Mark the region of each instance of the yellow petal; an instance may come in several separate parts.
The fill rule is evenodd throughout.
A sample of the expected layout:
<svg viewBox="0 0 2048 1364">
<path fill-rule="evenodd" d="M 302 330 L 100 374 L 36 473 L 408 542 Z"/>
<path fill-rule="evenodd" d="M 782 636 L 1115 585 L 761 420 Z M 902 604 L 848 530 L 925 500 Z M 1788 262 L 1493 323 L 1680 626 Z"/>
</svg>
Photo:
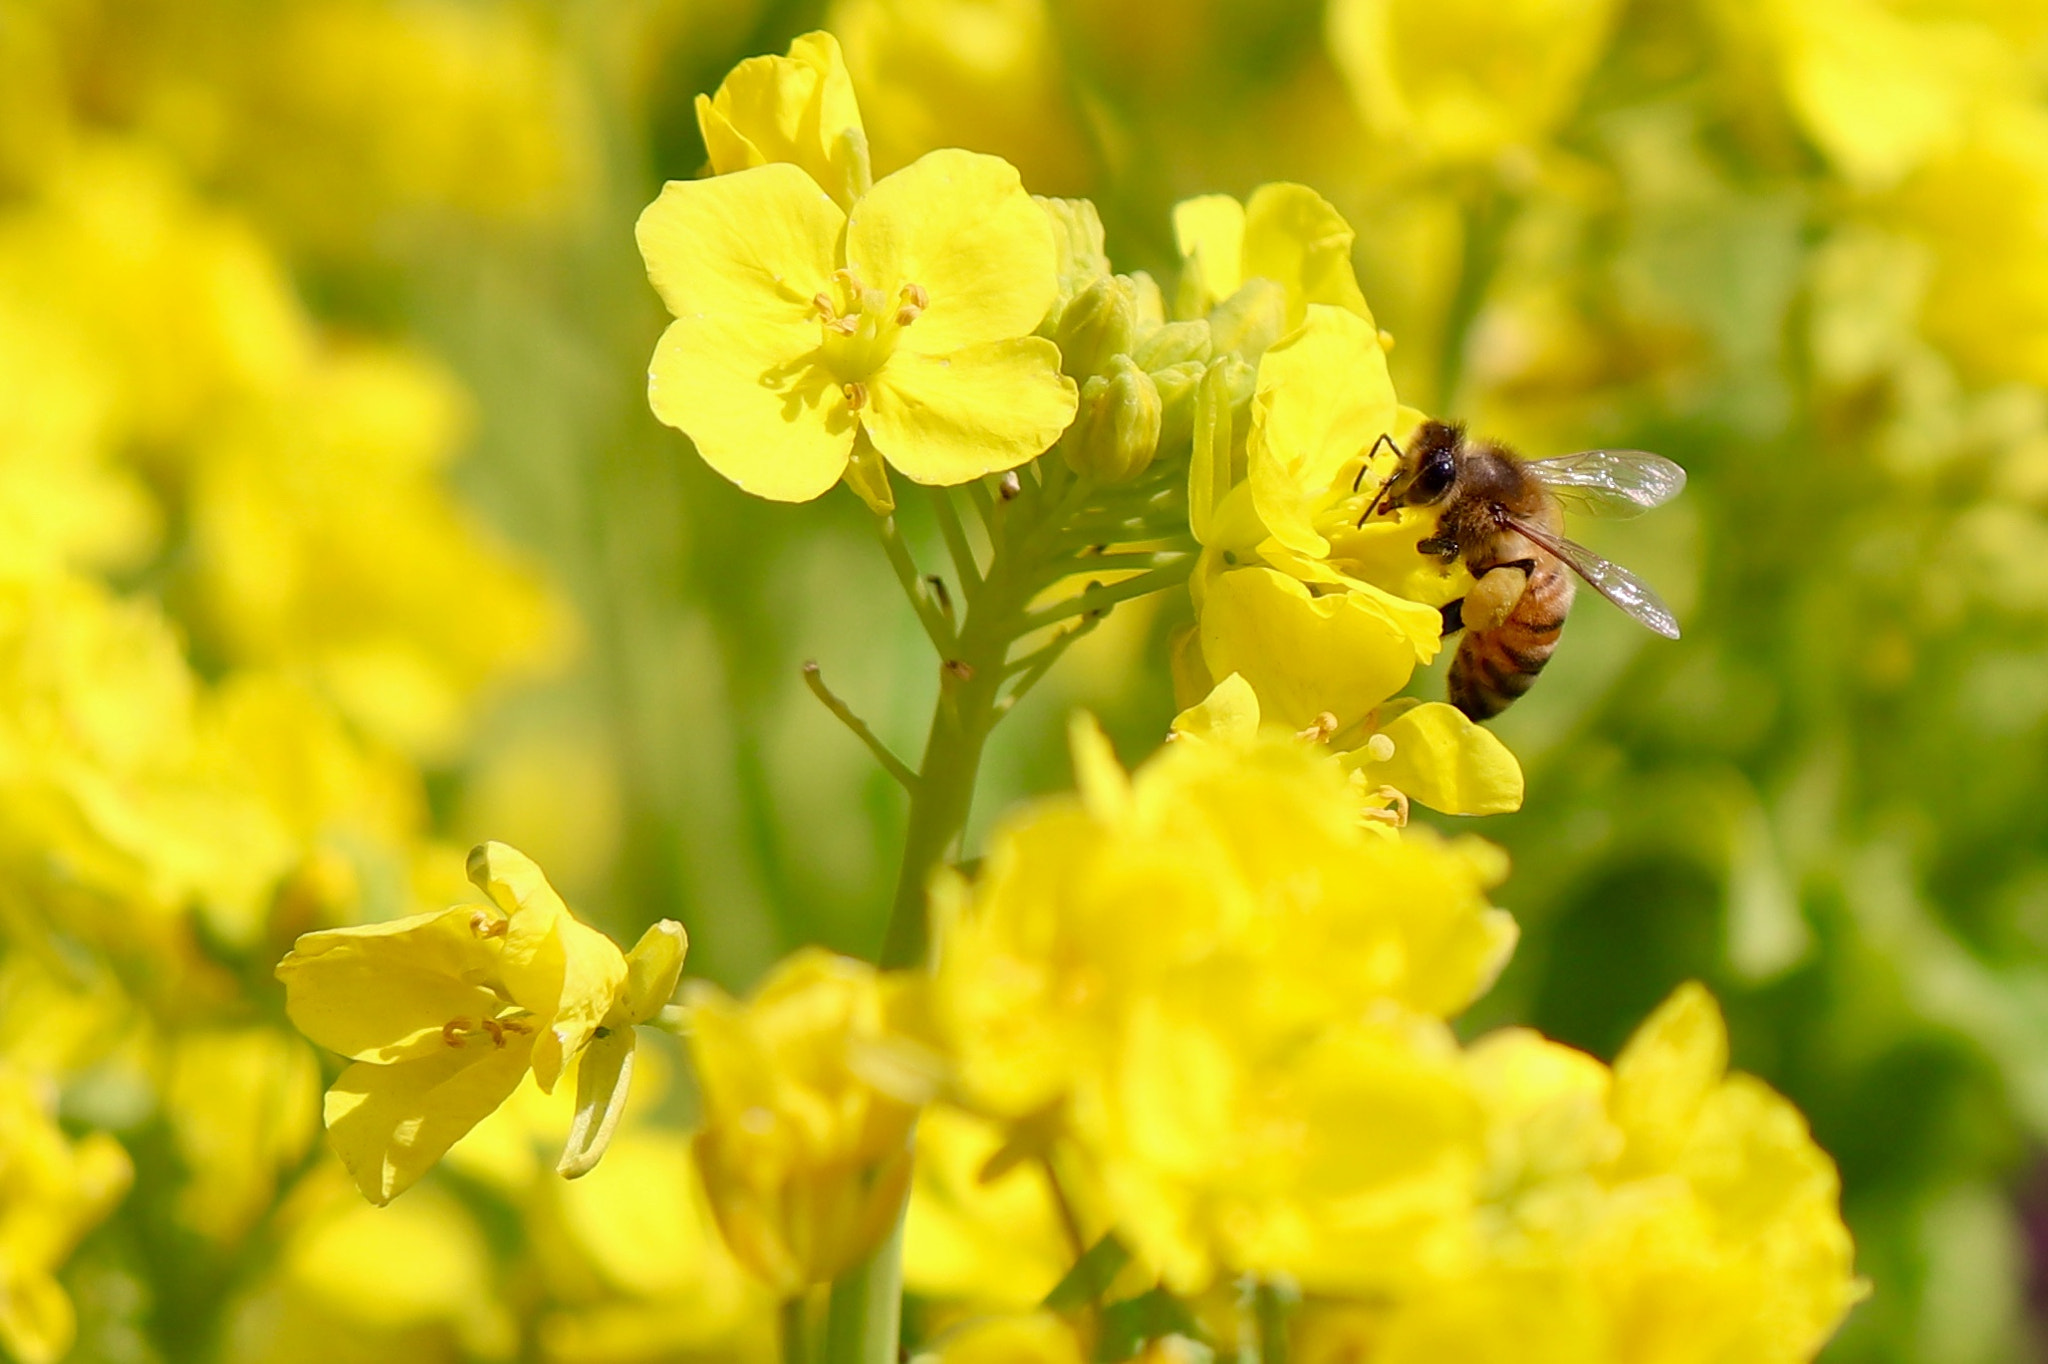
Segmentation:
<svg viewBox="0 0 2048 1364">
<path fill-rule="evenodd" d="M 1404 686 L 1417 660 L 1410 634 L 1383 602 L 1363 592 L 1339 592 L 1315 598 L 1302 583 L 1273 569 L 1254 567 L 1223 573 L 1210 585 L 1200 622 L 1203 654 L 1213 676 L 1241 673 L 1257 693 L 1262 714 L 1270 721 L 1301 729 L 1327 710 L 1344 726 L 1354 722 Z"/>
<path fill-rule="evenodd" d="M 528 1068 L 532 1037 L 512 1034 L 502 1049 L 480 1039 L 419 1058 L 385 1066 L 359 1062 L 345 1069 L 325 1098 L 325 1116 L 331 1143 L 365 1197 L 381 1206 L 415 1182 L 463 1135 L 513 1093 Z"/>
<path fill-rule="evenodd" d="M 867 190 L 868 162 L 866 138 L 853 88 L 837 40 L 828 32 L 813 32 L 794 39 L 787 57 L 762 56 L 743 61 L 730 72 L 713 98 L 698 97 L 697 112 L 713 172 L 723 174 L 770 162 L 788 162 L 801 168 L 843 204 Z"/>
<path fill-rule="evenodd" d="M 1394 427 L 1398 407 L 1377 332 L 1370 322 L 1339 308 L 1311 304 L 1303 325 L 1269 350 L 1261 361 L 1254 401 L 1249 476 L 1258 513 L 1276 539 L 1305 554 L 1323 556 L 1330 545 L 1310 524 L 1315 509 L 1330 493 L 1338 472 Z"/>
<path fill-rule="evenodd" d="M 871 440 L 890 465 L 915 482 L 950 486 L 1021 465 L 1047 450 L 1073 418 L 1079 398 L 1074 382 L 1060 373 L 1057 347 L 1041 337 L 1024 337 L 987 343 L 936 357 L 899 349 L 871 384 L 863 422 Z"/>
<path fill-rule="evenodd" d="M 503 999 L 475 982 L 494 970 L 501 948 L 495 940 L 480 938 L 472 927 L 473 907 L 459 907 L 378 924 L 304 934 L 275 970 L 285 987 L 287 1011 L 295 1026 L 318 1045 L 362 1061 L 392 1062 L 446 1051 L 441 1029 L 454 1018 L 493 1018 L 505 1008 Z"/>
<path fill-rule="evenodd" d="M 1429 701 L 1384 724 L 1379 732 L 1394 743 L 1393 757 L 1365 768 L 1371 781 L 1396 787 L 1426 806 L 1445 813 L 1474 815 L 1512 812 L 1521 806 L 1524 788 L 1523 775 L 1515 756 L 1492 732 L 1445 703 Z"/>
<path fill-rule="evenodd" d="M 893 299 L 909 284 L 924 290 L 926 305 L 904 334 L 904 343 L 932 355 L 976 344 L 1026 336 L 1042 321 L 1057 297 L 1057 252 L 1052 228 L 1044 210 L 1023 190 L 1015 168 L 1000 158 L 951 148 L 930 153 L 879 182 L 850 212 L 846 237 L 847 264 L 862 283 Z"/>
<path fill-rule="evenodd" d="M 567 1059 L 581 1048 L 622 995 L 628 972 L 622 952 L 607 937 L 577 921 L 534 862 L 508 845 L 492 842 L 479 845 L 469 856 L 469 878 L 509 916 L 500 970 L 511 997 L 534 1014 L 544 1030 L 533 1046 L 533 1067 L 539 1087 L 550 1093 Z"/>
<path fill-rule="evenodd" d="M 1352 263 L 1353 229 L 1329 203 L 1305 185 L 1274 182 L 1255 189 L 1242 211 L 1242 275 L 1272 279 L 1286 288 L 1287 304 L 1286 330 L 1302 325 L 1309 304 L 1331 305 L 1354 314 L 1372 327 L 1372 315 L 1356 279 Z"/>
<path fill-rule="evenodd" d="M 765 336 L 754 323 L 693 317 L 672 322 L 657 346 L 649 374 L 650 404 L 657 418 L 689 435 L 707 464 L 744 491 L 771 500 L 801 503 L 830 490 L 846 468 L 854 445 L 855 423 L 844 393 L 823 367 L 790 358 L 796 353 L 773 350 L 775 340 L 811 342 L 815 325 L 784 329 L 781 338 Z"/>
<path fill-rule="evenodd" d="M 1723 1078 L 1729 1053 L 1725 1022 L 1712 995 L 1696 981 L 1683 983 L 1636 1031 L 1615 1061 L 1611 1102 L 1614 1119 L 1629 1137 L 1628 1162 L 1634 1167 L 1660 1168 L 1669 1164 L 1685 1144 L 1703 1106 Z"/>
<path fill-rule="evenodd" d="M 1244 279 L 1242 263 L 1246 213 L 1243 205 L 1229 195 L 1206 195 L 1176 203 L 1172 215 L 1176 243 L 1184 264 L 1178 310 L 1183 317 L 1200 316 L 1237 291 Z"/>
<path fill-rule="evenodd" d="M 1214 739 L 1242 743 L 1251 741 L 1259 733 L 1260 711 L 1256 693 L 1240 674 L 1233 672 L 1216 685 L 1203 701 L 1182 711 L 1172 722 L 1171 731 L 1176 738 Z"/>
<path fill-rule="evenodd" d="M 715 316 L 753 324 L 783 325 L 807 321 L 808 345 L 815 346 L 819 335 L 813 298 L 831 281 L 844 215 L 811 178 L 791 164 L 770 164 L 704 180 L 669 182 L 636 223 L 636 237 L 651 280 L 672 314 L 679 317 Z"/>
<path fill-rule="evenodd" d="M 1109 822 L 1125 817 L 1131 806 L 1132 796 L 1130 779 L 1118 759 L 1113 746 L 1097 720 L 1086 711 L 1076 711 L 1070 718 L 1068 729 L 1069 746 L 1078 794 L 1083 804 L 1096 819 Z"/>
</svg>

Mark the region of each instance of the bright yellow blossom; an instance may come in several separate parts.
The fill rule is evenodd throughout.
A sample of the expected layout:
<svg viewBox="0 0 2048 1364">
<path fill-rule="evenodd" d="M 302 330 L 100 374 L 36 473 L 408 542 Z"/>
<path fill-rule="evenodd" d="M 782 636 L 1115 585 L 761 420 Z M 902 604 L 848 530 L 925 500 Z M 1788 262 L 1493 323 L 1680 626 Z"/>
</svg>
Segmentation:
<svg viewBox="0 0 2048 1364">
<path fill-rule="evenodd" d="M 868 1253 L 891 1229 L 908 1188 L 915 1103 L 874 1081 L 886 1077 L 914 998 L 911 978 L 881 974 L 863 963 L 810 947 L 783 961 L 746 1002 L 735 1001 L 707 983 L 693 981 L 685 999 L 691 1018 L 690 1046 L 705 1111 L 695 1148 L 712 1209 L 734 1255 L 783 1298 L 830 1279 Z"/>
<path fill-rule="evenodd" d="M 789 163 L 802 169 L 842 207 L 850 207 L 872 184 L 869 154 L 861 113 L 837 39 L 829 32 L 812 32 L 795 38 L 786 57 L 762 56 L 741 61 L 724 79 L 714 96 L 697 95 L 696 114 L 712 171 L 716 176 L 771 163 Z"/>
<path fill-rule="evenodd" d="M 76 1142 L 69 1141 L 53 1120 L 54 1092 L 13 1068 L 0 1065 L 0 1350 L 25 1364 L 51 1364 L 67 1355 L 75 1332 L 74 1308 L 55 1276 L 79 1239 L 125 1195 L 133 1171 L 122 1146 L 104 1133 L 90 1133 Z"/>
<path fill-rule="evenodd" d="M 1061 373 L 1056 345 L 1032 334 L 1054 302 L 1057 285 L 1054 237 L 1045 212 L 1024 192 L 1012 167 L 996 158 L 946 149 L 880 181 L 846 213 L 795 165 L 770 164 L 694 182 L 671 182 L 639 219 L 637 234 L 652 280 L 675 318 L 657 345 L 648 382 L 655 415 L 689 435 L 708 464 L 742 488 L 771 500 L 804 501 L 824 493 L 843 475 L 861 440 L 914 482 L 951 485 L 1024 463 L 1046 450 L 1076 412 L 1077 387 Z"/>
<path fill-rule="evenodd" d="M 1200 317 L 1231 299 L 1253 281 L 1264 280 L 1280 288 L 1279 334 L 1299 328 L 1311 303 L 1343 308 L 1369 324 L 1373 317 L 1357 282 L 1352 263 L 1353 230 L 1328 202 L 1306 186 L 1282 182 L 1259 186 L 1243 204 L 1227 195 L 1209 195 L 1183 201 L 1173 208 L 1175 238 L 1183 263 L 1177 310 L 1184 317 Z"/>
<path fill-rule="evenodd" d="M 470 857 L 470 876 L 492 901 L 361 927 L 305 934 L 278 967 L 292 1021 L 315 1042 L 356 1059 L 328 1092 L 325 1114 L 331 1141 L 365 1197 L 382 1205 L 416 1181 L 456 1140 L 508 1097 L 529 1069 L 548 1091 L 612 1012 L 629 980 L 627 960 L 608 938 L 576 921 L 530 860 L 501 844 L 483 844 Z"/>
<path fill-rule="evenodd" d="M 1398 404 L 1387 371 L 1384 345 L 1369 321 L 1346 309 L 1310 303 L 1301 326 L 1264 352 L 1253 390 L 1243 478 L 1232 486 L 1219 449 L 1197 449 L 1189 480 L 1205 549 L 1192 583 L 1198 627 L 1181 668 L 1193 690 L 1237 676 L 1251 688 L 1253 716 L 1298 731 L 1318 727 L 1375 788 L 1388 787 L 1447 813 L 1496 813 L 1520 807 L 1523 779 L 1513 756 L 1490 734 L 1448 705 L 1391 701 L 1419 665 L 1435 657 L 1443 630 L 1439 605 L 1460 595 L 1470 578 L 1415 548 L 1435 527 L 1427 511 L 1358 522 L 1392 460 L 1380 438 L 1405 436 L 1417 417 Z"/>
<path fill-rule="evenodd" d="M 1607 41 L 1618 7 L 1612 0 L 1335 0 L 1327 12 L 1327 46 L 1368 126 L 1382 138 L 1432 159 L 1481 162 L 1506 150 L 1541 142 L 1570 114 Z"/>
<path fill-rule="evenodd" d="M 1701 987 L 1688 984 L 1642 1025 L 1611 1071 L 1594 1059 L 1520 1029 L 1488 1035 L 1467 1053 L 1466 1069 L 1485 1116 L 1486 1161 L 1476 1239 L 1449 1271 L 1373 1316 L 1374 1364 L 1417 1364 L 1446 1359 L 1507 1363 L 1532 1358 L 1568 1364 L 1684 1364 L 1704 1360 L 1790 1364 L 1811 1359 L 1864 1289 L 1854 1277 L 1835 1172 L 1790 1104 L 1750 1077 L 1725 1075 L 1727 1038 L 1716 1005 Z"/>
<path fill-rule="evenodd" d="M 1406 1255 L 1435 1254 L 1445 1216 L 1469 1195 L 1478 1127 L 1442 1017 L 1460 1009 L 1491 981 L 1514 941 L 1513 923 L 1484 898 L 1502 868 L 1493 849 L 1417 833 L 1398 838 L 1362 826 L 1358 793 L 1323 752 L 1293 738 L 1177 743 L 1127 778 L 1096 731 L 1076 728 L 1080 799 L 1044 801 L 1000 826 L 973 889 L 942 882 L 935 907 L 939 930 L 933 1010 L 964 1105 L 1021 1123 L 1051 1112 L 1099 1181 L 1110 1218 L 1137 1251 L 1178 1288 L 1200 1288 L 1220 1269 L 1279 1271 L 1325 1283 L 1389 1282 Z M 1400 1113 L 1368 1134 L 1329 1125 L 1340 1113 Z M 1356 1158 L 1369 1138 L 1375 1159 Z"/>
</svg>

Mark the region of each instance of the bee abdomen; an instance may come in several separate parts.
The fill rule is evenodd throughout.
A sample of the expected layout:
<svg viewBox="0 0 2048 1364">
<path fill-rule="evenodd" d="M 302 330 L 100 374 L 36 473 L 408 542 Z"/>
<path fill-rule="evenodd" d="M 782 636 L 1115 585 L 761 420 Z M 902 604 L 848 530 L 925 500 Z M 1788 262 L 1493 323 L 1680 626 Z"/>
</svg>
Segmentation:
<svg viewBox="0 0 2048 1364">
<path fill-rule="evenodd" d="M 1504 621 L 1494 630 L 1466 632 L 1447 676 L 1450 702 L 1474 721 L 1496 716 L 1529 690 L 1555 650 L 1573 594 L 1572 580 L 1553 563 L 1537 567 L 1520 599 Z"/>
</svg>

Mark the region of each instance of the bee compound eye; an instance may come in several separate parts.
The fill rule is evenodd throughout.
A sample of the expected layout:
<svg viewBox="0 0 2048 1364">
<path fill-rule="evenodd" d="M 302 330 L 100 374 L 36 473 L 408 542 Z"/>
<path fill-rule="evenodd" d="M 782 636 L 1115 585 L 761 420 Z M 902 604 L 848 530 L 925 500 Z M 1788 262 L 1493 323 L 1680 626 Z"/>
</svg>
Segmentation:
<svg viewBox="0 0 2048 1364">
<path fill-rule="evenodd" d="M 1415 500 L 1422 502 L 1435 501 L 1449 489 L 1454 477 L 1454 466 L 1446 454 L 1433 452 L 1418 469 L 1414 484 Z"/>
</svg>

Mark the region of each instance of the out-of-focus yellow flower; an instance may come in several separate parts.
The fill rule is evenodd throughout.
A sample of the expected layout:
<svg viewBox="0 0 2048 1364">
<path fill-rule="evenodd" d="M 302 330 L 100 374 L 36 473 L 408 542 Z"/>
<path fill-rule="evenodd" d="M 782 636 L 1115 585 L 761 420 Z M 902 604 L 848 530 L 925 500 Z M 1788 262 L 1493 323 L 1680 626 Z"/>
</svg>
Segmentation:
<svg viewBox="0 0 2048 1364">
<path fill-rule="evenodd" d="M 414 754 L 446 758 L 460 743 L 471 704 L 486 687 L 512 675 L 540 672 L 561 659 L 569 634 L 567 612 L 534 571 L 451 499 L 442 472 L 467 420 L 463 397 L 448 376 L 418 357 L 365 349 L 322 353 L 274 397 L 247 409 L 203 446 L 188 489 L 198 621 L 213 647 L 242 665 L 275 667 L 305 675 L 374 733 Z"/>
<path fill-rule="evenodd" d="M 1026 182 L 1050 194 L 1086 193 L 1092 178 L 1089 153 L 1076 102 L 1066 87 L 1060 39 L 1045 0 L 835 0 L 828 13 L 829 26 L 844 42 L 847 61 L 866 95 L 867 121 L 875 163 L 887 172 L 943 146 L 965 145 L 1004 157 L 1019 168 Z"/>
<path fill-rule="evenodd" d="M 1742 36 L 1761 42 L 1777 66 L 1788 105 L 1806 133 L 1850 183 L 1867 189 L 1894 185 L 1929 159 L 1956 152 L 1982 127 L 2019 112 L 2032 95 L 2025 54 L 2033 35 L 2017 32 L 2034 12 L 2023 0 L 1998 0 L 1966 6 L 1927 7 L 1880 0 L 1744 0 L 1719 11 Z"/>
<path fill-rule="evenodd" d="M 24 206 L 0 217 L 0 288 L 103 376 L 109 438 L 123 442 L 145 461 L 160 466 L 181 463 L 190 441 L 224 406 L 242 395 L 272 391 L 304 363 L 312 345 L 311 326 L 294 299 L 281 264 L 244 222 L 199 202 L 160 153 L 138 146 L 102 141 L 87 143 Z"/>
<path fill-rule="evenodd" d="M 1328 47 L 1368 127 L 1389 142 L 1413 148 L 1428 159 L 1481 162 L 1511 148 L 1541 145 L 1572 111 L 1586 79 L 1605 46 L 1618 7 L 1610 0 L 1449 0 L 1333 0 L 1327 18 Z"/>
<path fill-rule="evenodd" d="M 54 1094 L 10 1066 L 0 1066 L 0 1348 L 25 1364 L 49 1364 L 67 1355 L 76 1329 L 73 1306 L 55 1276 L 82 1235 L 105 1216 L 127 1191 L 133 1168 L 123 1147 L 105 1133 L 90 1133 L 73 1143 L 53 1121 Z"/>
<path fill-rule="evenodd" d="M 313 1138 L 319 1081 L 318 1062 L 302 1041 L 272 1027 L 195 1029 L 169 1038 L 167 1071 L 161 1098 L 185 1175 L 176 1200 L 180 1222 L 203 1236 L 224 1244 L 240 1236 L 274 1200 L 279 1176 L 296 1164 Z"/>
<path fill-rule="evenodd" d="M 880 974 L 862 963 L 810 947 L 784 960 L 744 1003 L 704 982 L 692 982 L 685 997 L 691 1019 L 690 1045 L 705 1110 L 695 1149 L 713 1211 L 732 1253 L 783 1299 L 835 1276 L 869 1252 L 888 1233 L 901 1208 L 911 1174 L 910 1132 L 918 1107 L 906 1097 L 874 1082 L 892 1075 L 890 1052 L 906 1038 L 917 985 L 910 977 Z"/>
<path fill-rule="evenodd" d="M 713 174 L 721 175 L 771 163 L 790 163 L 805 171 L 841 208 L 848 208 L 869 190 L 872 180 L 868 146 L 858 102 L 837 39 L 829 32 L 813 32 L 794 39 L 787 57 L 764 56 L 745 59 L 729 73 L 714 95 L 696 97 L 697 118 Z"/>
<path fill-rule="evenodd" d="M 1643 1025 L 1610 1072 L 1594 1059 L 1519 1029 L 1490 1035 L 1468 1052 L 1467 1069 L 1485 1113 L 1487 1158 L 1477 1239 L 1447 1273 L 1373 1315 L 1371 1360 L 1407 1364 L 1444 1359 L 1594 1361 L 1665 1364 L 1703 1359 L 1756 1360 L 1785 1364 L 1811 1359 L 1864 1290 L 1854 1276 L 1835 1172 L 1790 1104 L 1750 1077 L 1725 1075 L 1726 1039 L 1719 1013 L 1704 989 L 1684 986 Z"/>
<path fill-rule="evenodd" d="M 533 1228 L 557 1306 L 541 1319 L 540 1335 L 543 1357 L 569 1364 L 623 1364 L 684 1356 L 735 1360 L 764 1360 L 773 1356 L 773 1305 L 766 1290 L 726 1249 L 706 1200 L 686 1134 L 644 1124 L 618 1136 L 600 1169 L 576 1183 L 550 1182 L 552 1211 Z"/>
<path fill-rule="evenodd" d="M 0 307 L 0 389 L 34 398 L 0 406 L 0 577 L 51 573 L 63 567 L 110 569 L 131 567 L 155 545 L 159 527 L 157 511 L 138 482 L 111 459 L 107 412 L 112 401 L 108 377 L 64 324 L 35 319 L 27 310 Z"/>
<path fill-rule="evenodd" d="M 507 1098 L 530 1068 L 543 1090 L 549 1090 L 600 1029 L 628 984 L 628 962 L 611 940 L 576 921 L 530 860 L 501 844 L 484 844 L 470 856 L 470 878 L 490 897 L 491 906 L 463 906 L 365 927 L 328 930 L 303 936 L 278 967 L 292 1021 L 315 1042 L 355 1059 L 329 1091 L 324 1111 L 331 1141 L 365 1197 L 382 1206 L 413 1183 L 464 1133 Z"/>
<path fill-rule="evenodd" d="M 1184 318 L 1208 314 L 1259 280 L 1281 290 L 1278 335 L 1301 326 L 1310 303 L 1347 309 L 1369 324 L 1373 317 L 1356 280 L 1351 257 L 1354 232 L 1330 204 L 1308 187 L 1285 182 L 1260 185 L 1243 204 L 1224 194 L 1184 200 L 1173 211 L 1175 238 L 1183 263 L 1177 310 Z"/>
<path fill-rule="evenodd" d="M 1041 1302 L 1072 1265 L 1074 1251 L 1061 1227 L 1044 1170 L 1029 1161 L 984 1179 L 988 1163 L 1004 1146 L 1003 1128 L 945 1105 L 933 1105 L 919 1119 L 916 1136 L 916 1166 L 905 1227 L 904 1270 L 906 1287 L 924 1297 L 1022 1312 Z"/>
<path fill-rule="evenodd" d="M 653 281 L 675 318 L 657 346 L 650 374 L 650 400 L 657 417 L 688 434 L 711 467 L 750 493 L 775 500 L 800 502 L 820 495 L 841 478 L 861 439 L 913 482 L 950 485 L 1021 464 L 1044 451 L 1074 415 L 1078 395 L 1051 341 L 1032 335 L 1054 301 L 1057 284 L 1052 226 L 1007 163 L 993 157 L 946 149 L 886 178 L 844 214 L 804 171 L 775 163 L 695 182 L 672 182 L 642 215 L 636 232 Z"/>
<path fill-rule="evenodd" d="M 308 1357 L 344 1364 L 370 1364 L 393 1359 L 439 1364 L 510 1356 L 517 1342 L 517 1326 L 507 1310 L 488 1243 L 481 1229 L 457 1201 L 430 1187 L 389 1208 L 368 1208 L 324 1168 L 301 1183 L 278 1213 L 284 1243 L 273 1273 L 240 1304 L 227 1332 L 225 1357 L 237 1364 L 283 1364 Z"/>
<path fill-rule="evenodd" d="M 931 1354 L 919 1357 L 935 1364 L 1081 1364 L 1091 1357 L 1071 1322 L 1049 1311 L 1041 1311 L 972 1320 L 944 1333 Z"/>
<path fill-rule="evenodd" d="M 1097 732 L 1082 726 L 1075 740 L 1080 799 L 1043 801 L 999 827 L 974 887 L 940 884 L 934 1012 L 963 1104 L 1015 1122 L 1054 1112 L 1098 1178 L 1111 1223 L 1177 1288 L 1200 1288 L 1220 1269 L 1285 1272 L 1327 1284 L 1381 1280 L 1441 1235 L 1440 1219 L 1468 1196 L 1478 1127 L 1442 1017 L 1460 1009 L 1488 984 L 1513 945 L 1514 925 L 1484 897 L 1503 869 L 1492 848 L 1417 834 L 1396 838 L 1361 827 L 1359 798 L 1335 763 L 1296 739 L 1177 743 L 1127 779 Z M 1367 1132 L 1335 1123 L 1338 1114 L 1401 1113 Z M 1357 1156 L 1364 1141 L 1381 1143 L 1372 1159 Z"/>
</svg>

